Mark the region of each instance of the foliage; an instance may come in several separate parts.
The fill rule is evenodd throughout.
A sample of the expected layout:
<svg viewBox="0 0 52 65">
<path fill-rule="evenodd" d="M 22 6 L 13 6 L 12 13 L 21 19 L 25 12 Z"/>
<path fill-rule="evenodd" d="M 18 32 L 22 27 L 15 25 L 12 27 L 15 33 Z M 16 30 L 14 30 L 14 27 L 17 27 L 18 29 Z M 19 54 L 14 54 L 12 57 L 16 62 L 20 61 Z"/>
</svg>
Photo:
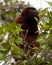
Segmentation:
<svg viewBox="0 0 52 65">
<path fill-rule="evenodd" d="M 40 14 L 40 23 L 39 24 L 41 33 L 39 35 L 36 41 L 40 46 L 41 47 L 36 48 L 38 47 L 33 48 L 35 49 L 35 52 L 33 56 L 31 56 L 27 53 L 22 50 L 19 46 L 22 45 L 24 45 L 24 40 L 20 37 L 19 33 L 22 31 L 23 31 L 25 30 L 21 29 L 21 24 L 16 24 L 14 20 L 15 20 L 16 16 L 19 16 L 20 14 L 21 13 L 18 11 L 20 8 L 20 11 L 24 8 L 24 2 L 20 3 L 20 5 L 17 5 L 17 9 L 15 4 L 19 3 L 18 0 L 17 0 L 13 2 L 11 1 L 13 0 L 4 0 L 5 4 L 4 6 L 2 1 L 0 4 L 1 8 L 0 12 L 0 16 L 1 20 L 0 18 L 1 21 L 2 25 L 0 25 L 0 60 L 4 60 L 6 64 L 8 61 L 8 58 L 11 56 L 12 56 L 9 60 L 12 58 L 13 58 L 16 60 L 13 62 L 9 62 L 11 65 L 52 65 L 52 57 L 51 59 L 52 55 L 52 11 L 51 6 L 52 8 L 52 2 L 48 2 L 48 3 L 50 6 L 50 8 L 42 9 L 44 10 L 40 9 L 38 10 Z M 2 23 L 4 20 L 6 22 Z M 9 54 L 10 51 L 11 55 Z M 10 7 L 9 4 L 8 3 L 10 3 Z M 17 59 L 17 62 L 14 62 L 16 61 Z M 28 5 L 29 7 L 29 2 Z M 17 43 L 17 47 L 16 45 Z"/>
</svg>

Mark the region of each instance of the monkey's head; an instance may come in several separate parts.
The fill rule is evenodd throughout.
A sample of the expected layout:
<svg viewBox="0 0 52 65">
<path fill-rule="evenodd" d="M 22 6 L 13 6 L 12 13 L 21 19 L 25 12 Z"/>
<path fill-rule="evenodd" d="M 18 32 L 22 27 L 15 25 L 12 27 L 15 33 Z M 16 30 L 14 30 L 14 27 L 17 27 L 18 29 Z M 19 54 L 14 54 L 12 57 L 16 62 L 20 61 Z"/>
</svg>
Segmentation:
<svg viewBox="0 0 52 65">
<path fill-rule="evenodd" d="M 17 23 L 21 23 L 22 25 L 22 29 L 26 30 L 24 31 L 28 30 L 28 32 L 29 30 L 28 35 L 32 35 L 35 34 L 36 31 L 38 31 L 38 27 L 37 27 L 39 19 L 39 14 L 37 10 L 33 7 L 26 7 L 22 12 L 21 14 L 16 20 Z"/>
<path fill-rule="evenodd" d="M 21 16 L 24 17 L 25 21 L 29 22 L 34 21 L 35 23 L 35 19 L 38 23 L 39 19 L 39 14 L 37 10 L 33 7 L 28 7 L 26 8 L 22 11 L 22 12 Z"/>
<path fill-rule="evenodd" d="M 30 35 L 36 33 L 34 32 L 38 31 L 38 27 L 37 27 L 39 20 L 39 14 L 37 10 L 33 7 L 28 7 L 24 9 L 21 14 L 21 18 L 22 16 L 25 23 L 25 25 L 22 25 L 23 30 L 24 29 L 28 29 L 29 30 L 28 34 Z"/>
</svg>

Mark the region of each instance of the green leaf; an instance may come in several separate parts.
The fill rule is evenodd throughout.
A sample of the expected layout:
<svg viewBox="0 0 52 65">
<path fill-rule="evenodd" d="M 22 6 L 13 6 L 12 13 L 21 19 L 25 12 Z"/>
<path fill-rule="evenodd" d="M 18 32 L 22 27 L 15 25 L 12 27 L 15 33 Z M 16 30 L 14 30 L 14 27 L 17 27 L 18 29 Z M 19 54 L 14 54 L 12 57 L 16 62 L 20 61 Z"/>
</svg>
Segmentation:
<svg viewBox="0 0 52 65">
<path fill-rule="evenodd" d="M 25 60 L 23 62 L 22 60 L 22 65 L 27 65 L 27 62 L 29 61 Z"/>
<path fill-rule="evenodd" d="M 3 57 L 3 54 L 0 53 L 0 59 L 4 58 Z"/>
<path fill-rule="evenodd" d="M 43 32 L 38 36 L 37 41 L 38 42 L 44 43 L 45 41 L 46 36 L 47 36 L 46 32 Z"/>
<path fill-rule="evenodd" d="M 51 32 L 48 37 L 49 40 L 52 41 L 52 32 Z"/>
<path fill-rule="evenodd" d="M 43 10 L 41 10 L 39 11 L 40 15 L 41 18 L 45 16 L 45 14 L 49 13 L 48 12 L 48 9 L 46 8 Z"/>
<path fill-rule="evenodd" d="M 2 60 L 6 61 L 6 59 L 4 55 L 0 53 L 0 60 Z"/>
<path fill-rule="evenodd" d="M 52 6 L 52 2 L 46 2 L 51 6 Z"/>
<path fill-rule="evenodd" d="M 17 46 L 14 44 L 12 44 L 11 51 L 13 55 L 17 58 L 21 58 L 22 49 L 21 49 Z"/>
<path fill-rule="evenodd" d="M 23 45 L 23 39 L 20 37 L 19 37 L 15 39 L 15 43 L 18 45 Z"/>
<path fill-rule="evenodd" d="M 22 31 L 24 30 L 18 27 L 15 28 L 20 32 L 21 31 Z"/>
<path fill-rule="evenodd" d="M 9 51 L 11 47 L 12 46 L 8 43 L 4 43 L 1 45 L 2 47 L 0 50 L 5 51 Z"/>
<path fill-rule="evenodd" d="M 44 50 L 48 50 L 49 48 L 49 46 L 47 42 L 43 42 L 45 43 L 41 45 L 40 48 Z"/>
<path fill-rule="evenodd" d="M 42 23 L 41 25 L 40 23 L 41 29 L 45 30 L 49 30 L 50 28 L 50 26 L 48 24 L 44 23 Z"/>
</svg>

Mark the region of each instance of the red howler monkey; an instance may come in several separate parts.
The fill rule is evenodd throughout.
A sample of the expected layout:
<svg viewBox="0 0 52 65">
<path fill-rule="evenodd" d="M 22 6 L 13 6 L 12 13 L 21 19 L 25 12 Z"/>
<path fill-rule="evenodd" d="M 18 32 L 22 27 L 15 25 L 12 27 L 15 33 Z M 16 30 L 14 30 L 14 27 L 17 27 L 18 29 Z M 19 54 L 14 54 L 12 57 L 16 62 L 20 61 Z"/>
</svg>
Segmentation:
<svg viewBox="0 0 52 65">
<path fill-rule="evenodd" d="M 39 34 L 39 32 L 38 32 L 38 26 L 37 26 L 39 21 L 39 14 L 38 11 L 34 7 L 28 7 L 26 8 L 22 11 L 21 15 L 16 20 L 17 25 L 19 23 L 22 24 L 21 28 L 25 30 L 23 32 L 20 32 L 20 36 L 23 38 L 23 40 L 25 40 L 26 44 L 25 50 L 27 52 L 28 50 L 30 51 L 30 54 L 33 54 L 33 52 L 31 50 L 28 49 L 35 47 L 35 42 L 34 42 L 37 38 Z M 21 45 L 20 48 L 23 48 L 24 49 L 24 45 Z M 26 32 L 27 32 L 27 35 Z M 31 47 L 29 48 L 29 47 Z M 33 42 L 34 42 L 34 43 Z"/>
<path fill-rule="evenodd" d="M 37 10 L 33 7 L 28 7 L 24 9 L 21 14 L 16 20 L 16 23 L 18 23 L 22 24 L 22 27 L 20 27 L 26 31 L 22 32 L 21 32 L 20 36 L 24 39 L 26 34 L 27 29 L 28 31 L 25 41 L 29 43 L 33 42 L 37 37 L 39 33 L 38 32 L 38 25 L 37 27 L 39 19 L 39 14 Z"/>
</svg>

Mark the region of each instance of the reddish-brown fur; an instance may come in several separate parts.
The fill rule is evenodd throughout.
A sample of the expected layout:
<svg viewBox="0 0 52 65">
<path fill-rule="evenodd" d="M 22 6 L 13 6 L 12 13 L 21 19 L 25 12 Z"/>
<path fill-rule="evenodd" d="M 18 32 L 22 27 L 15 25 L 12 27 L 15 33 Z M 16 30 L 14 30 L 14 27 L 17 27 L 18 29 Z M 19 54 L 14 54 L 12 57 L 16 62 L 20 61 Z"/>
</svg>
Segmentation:
<svg viewBox="0 0 52 65">
<path fill-rule="evenodd" d="M 35 45 L 35 41 L 33 44 L 32 42 L 37 39 L 37 38 L 39 34 L 38 29 L 38 25 L 37 27 L 39 19 L 39 14 L 37 10 L 33 7 L 28 7 L 24 9 L 21 14 L 16 20 L 17 25 L 19 23 L 23 25 L 20 27 L 26 31 L 21 32 L 20 31 L 20 35 L 23 39 L 23 41 L 24 39 L 27 44 L 27 46 L 30 45 L 30 47 L 34 47 Z M 35 18 L 36 16 L 37 20 Z M 27 31 L 28 30 L 28 33 Z M 27 35 L 26 33 L 27 32 Z"/>
</svg>

